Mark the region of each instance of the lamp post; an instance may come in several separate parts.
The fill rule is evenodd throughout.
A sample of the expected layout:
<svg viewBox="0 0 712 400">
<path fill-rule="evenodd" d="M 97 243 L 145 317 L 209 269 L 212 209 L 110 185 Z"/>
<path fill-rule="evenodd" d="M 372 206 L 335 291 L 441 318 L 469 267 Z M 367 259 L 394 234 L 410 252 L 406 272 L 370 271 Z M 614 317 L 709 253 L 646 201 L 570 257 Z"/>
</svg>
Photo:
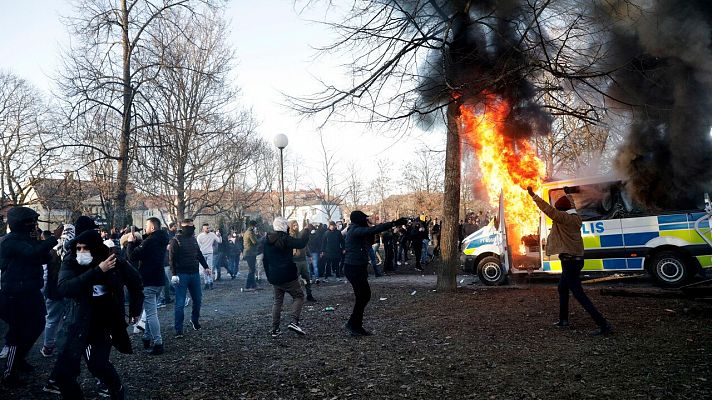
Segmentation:
<svg viewBox="0 0 712 400">
<path fill-rule="evenodd" d="M 285 217 L 285 191 L 284 182 L 283 159 L 283 149 L 287 147 L 288 143 L 288 137 L 283 134 L 277 134 L 273 140 L 274 145 L 279 149 L 280 153 L 280 178 L 281 200 L 281 208 L 282 216 Z"/>
</svg>

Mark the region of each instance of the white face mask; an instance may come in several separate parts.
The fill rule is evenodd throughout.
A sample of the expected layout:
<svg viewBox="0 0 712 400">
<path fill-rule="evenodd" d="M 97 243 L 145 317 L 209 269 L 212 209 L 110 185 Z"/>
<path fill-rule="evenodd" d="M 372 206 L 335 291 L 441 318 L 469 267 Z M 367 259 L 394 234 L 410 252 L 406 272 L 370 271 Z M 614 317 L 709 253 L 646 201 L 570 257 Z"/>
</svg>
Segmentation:
<svg viewBox="0 0 712 400">
<path fill-rule="evenodd" d="M 78 252 L 77 255 L 77 260 L 78 264 L 83 265 L 88 265 L 92 262 L 93 258 L 90 252 Z"/>
</svg>

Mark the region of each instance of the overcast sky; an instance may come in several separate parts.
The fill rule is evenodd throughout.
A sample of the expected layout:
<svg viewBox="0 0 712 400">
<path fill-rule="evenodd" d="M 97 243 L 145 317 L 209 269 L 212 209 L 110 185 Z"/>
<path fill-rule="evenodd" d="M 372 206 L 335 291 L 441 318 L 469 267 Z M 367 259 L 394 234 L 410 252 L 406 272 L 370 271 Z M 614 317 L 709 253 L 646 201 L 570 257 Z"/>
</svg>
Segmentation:
<svg viewBox="0 0 712 400">
<path fill-rule="evenodd" d="M 232 30 L 230 41 L 236 52 L 235 82 L 242 90 L 241 105 L 252 109 L 259 123 L 259 133 L 270 141 L 278 133 L 285 133 L 289 138 L 286 157 L 298 153 L 308 160 L 318 159 L 320 152 L 315 124 L 303 121 L 291 111 L 280 105 L 284 103 L 282 92 L 297 95 L 315 92 L 320 88 L 316 79 L 347 79 L 336 66 L 343 60 L 321 59 L 317 62 L 312 61 L 315 55 L 313 47 L 330 43 L 336 34 L 322 25 L 309 20 L 324 17 L 324 10 L 314 9 L 299 15 L 291 0 L 231 0 L 225 15 Z M 50 78 L 58 66 L 59 46 L 68 40 L 68 36 L 60 21 L 60 16 L 69 14 L 71 10 L 67 0 L 26 0 L 5 2 L 0 18 L 0 67 L 27 79 L 40 89 L 49 92 L 53 84 Z M 360 126 L 325 127 L 324 132 L 328 148 L 344 158 L 344 165 L 350 161 L 357 163 L 366 182 L 375 176 L 375 158 L 390 158 L 399 168 L 413 151 L 427 143 L 429 147 L 442 148 L 443 132 L 414 132 L 410 138 L 396 142 L 392 139 L 382 138 Z M 303 179 L 302 186 L 320 186 L 317 164 L 313 163 Z"/>
</svg>

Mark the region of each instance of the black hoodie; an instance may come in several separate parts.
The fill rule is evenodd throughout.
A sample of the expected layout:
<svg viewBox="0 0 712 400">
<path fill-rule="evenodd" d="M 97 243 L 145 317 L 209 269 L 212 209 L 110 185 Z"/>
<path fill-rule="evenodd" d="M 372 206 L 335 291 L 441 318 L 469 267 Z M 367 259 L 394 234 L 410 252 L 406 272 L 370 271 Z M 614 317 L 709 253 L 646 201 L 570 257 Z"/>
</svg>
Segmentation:
<svg viewBox="0 0 712 400">
<path fill-rule="evenodd" d="M 57 240 L 52 236 L 43 241 L 39 241 L 31 236 L 28 228 L 33 225 L 25 223 L 35 221 L 38 214 L 33 210 L 26 207 L 14 207 L 8 214 L 8 224 L 12 232 L 0 239 L 0 270 L 2 274 L 0 280 L 0 291 L 7 293 L 19 293 L 40 290 L 44 284 L 42 264 L 47 263 L 50 259 L 50 250 L 57 244 Z"/>
<path fill-rule="evenodd" d="M 300 234 L 298 238 L 289 236 L 286 232 L 277 231 L 268 234 L 265 239 L 263 265 L 269 282 L 274 285 L 281 285 L 296 280 L 298 276 L 298 271 L 296 265 L 293 260 L 293 249 L 302 249 L 308 244 L 310 232 L 308 229 L 304 229 Z"/>
</svg>

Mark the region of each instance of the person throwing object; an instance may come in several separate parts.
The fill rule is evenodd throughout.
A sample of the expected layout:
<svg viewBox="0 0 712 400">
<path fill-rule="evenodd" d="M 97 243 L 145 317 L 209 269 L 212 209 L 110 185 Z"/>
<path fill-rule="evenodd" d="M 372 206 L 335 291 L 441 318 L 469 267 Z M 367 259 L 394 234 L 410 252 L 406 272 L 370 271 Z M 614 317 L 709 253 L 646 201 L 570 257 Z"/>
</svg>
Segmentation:
<svg viewBox="0 0 712 400">
<path fill-rule="evenodd" d="M 569 291 L 596 322 L 599 328 L 591 333 L 595 336 L 612 334 L 612 327 L 596 308 L 583 290 L 579 274 L 584 265 L 584 247 L 580 229 L 582 221 L 576 211 L 574 202 L 569 193 L 569 188 L 564 187 L 565 195 L 556 200 L 553 207 L 534 193 L 531 187 L 527 187 L 527 191 L 542 212 L 552 219 L 553 225 L 550 233 L 547 239 L 546 254 L 551 255 L 557 254 L 561 262 L 562 272 L 558 288 L 560 306 L 559 313 L 559 319 L 555 326 L 562 328 L 569 326 L 568 314 L 569 298 Z"/>
</svg>

